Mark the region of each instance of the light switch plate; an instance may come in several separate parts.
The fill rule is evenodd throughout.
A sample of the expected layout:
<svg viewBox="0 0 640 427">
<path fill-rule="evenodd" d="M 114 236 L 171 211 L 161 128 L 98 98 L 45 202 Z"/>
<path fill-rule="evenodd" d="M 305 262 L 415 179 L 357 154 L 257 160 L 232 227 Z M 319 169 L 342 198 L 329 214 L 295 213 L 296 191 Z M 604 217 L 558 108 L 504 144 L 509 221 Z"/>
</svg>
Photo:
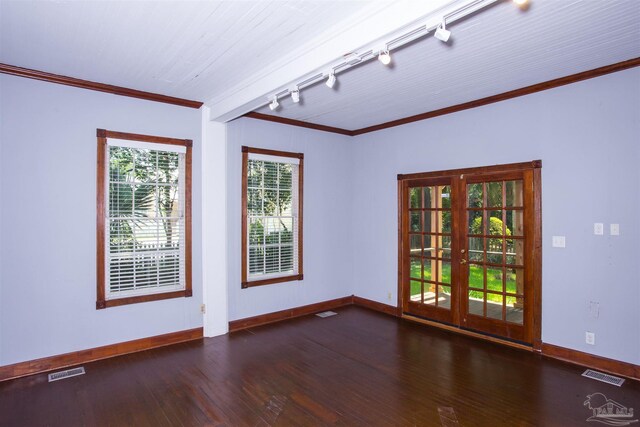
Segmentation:
<svg viewBox="0 0 640 427">
<path fill-rule="evenodd" d="M 620 233 L 619 228 L 619 224 L 610 224 L 610 235 L 615 236 L 619 235 Z"/>
<path fill-rule="evenodd" d="M 594 235 L 603 235 L 604 233 L 604 224 L 602 223 L 594 223 Z"/>
<path fill-rule="evenodd" d="M 552 236 L 552 247 L 564 248 L 565 246 L 565 236 Z"/>
</svg>

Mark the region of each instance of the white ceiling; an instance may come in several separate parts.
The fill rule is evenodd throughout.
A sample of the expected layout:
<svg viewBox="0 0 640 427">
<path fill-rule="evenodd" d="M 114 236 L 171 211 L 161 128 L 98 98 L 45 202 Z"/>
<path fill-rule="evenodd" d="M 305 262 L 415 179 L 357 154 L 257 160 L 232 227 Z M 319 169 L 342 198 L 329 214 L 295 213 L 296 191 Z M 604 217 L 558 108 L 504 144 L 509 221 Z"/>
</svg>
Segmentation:
<svg viewBox="0 0 640 427">
<path fill-rule="evenodd" d="M 399 2 L 342 0 L 200 1 L 193 2 L 159 1 L 0 1 L 0 62 L 79 78 L 225 106 L 229 119 L 248 105 L 260 105 L 266 96 L 290 81 L 277 82 L 277 70 L 286 70 L 293 57 L 304 59 L 303 48 L 331 46 L 323 36 L 335 29 L 336 35 L 360 24 L 366 17 L 398 7 Z M 446 45 L 429 36 L 392 53 L 393 67 L 385 67 L 376 61 L 366 63 L 338 75 L 339 84 L 332 90 L 320 84 L 304 89 L 300 105 L 283 98 L 281 108 L 275 112 L 263 107 L 259 112 L 352 130 L 461 103 L 640 56 L 640 0 L 531 0 L 530 8 L 523 12 L 508 1 L 502 1 L 449 27 L 452 32 L 452 42 Z M 247 97 L 253 104 L 243 101 L 229 108 L 222 98 L 233 99 L 233 94 L 262 80 L 262 86 Z M 302 64 L 309 63 L 307 73 L 319 66 L 303 59 Z M 442 5 L 443 0 L 429 0 L 431 6 Z M 335 59 L 350 49 L 348 45 L 343 51 L 335 51 Z"/>
<path fill-rule="evenodd" d="M 296 105 L 288 98 L 281 101 L 281 107 L 275 113 L 264 107 L 258 112 L 351 130 L 358 129 L 458 104 L 626 60 L 640 56 L 640 1 L 636 0 L 530 0 L 531 7 L 523 12 L 509 2 L 502 2 L 447 28 L 452 31 L 450 46 L 428 36 L 407 47 L 392 53 L 392 67 L 386 67 L 375 60 L 337 75 L 339 84 L 331 90 L 321 83 L 304 91 L 300 95 L 304 102 Z"/>
<path fill-rule="evenodd" d="M 308 41 L 324 30 L 369 6 L 368 1 L 310 0 L 145 1 L 60 1 L 0 0 L 0 62 L 83 79 L 194 100 L 205 101 L 258 73 L 276 59 Z"/>
</svg>

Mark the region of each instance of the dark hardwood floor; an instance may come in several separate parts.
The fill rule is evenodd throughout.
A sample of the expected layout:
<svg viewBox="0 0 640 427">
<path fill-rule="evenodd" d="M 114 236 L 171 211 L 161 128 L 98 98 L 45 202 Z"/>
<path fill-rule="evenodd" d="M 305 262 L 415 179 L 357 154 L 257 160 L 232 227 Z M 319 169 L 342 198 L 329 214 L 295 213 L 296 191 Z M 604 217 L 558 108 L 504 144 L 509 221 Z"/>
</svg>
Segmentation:
<svg viewBox="0 0 640 427">
<path fill-rule="evenodd" d="M 595 425 L 585 421 L 593 413 L 584 405 L 587 395 L 598 392 L 640 413 L 640 382 L 629 380 L 620 388 L 581 377 L 582 368 L 522 351 L 412 323 L 357 307 L 336 309 L 339 315 L 323 319 L 310 316 L 238 332 L 226 336 L 192 342 L 86 364 L 86 375 L 47 384 L 45 374 L 0 383 L 0 426 L 196 426 L 345 425 L 368 426 L 488 426 L 507 425 L 566 426 Z"/>
</svg>

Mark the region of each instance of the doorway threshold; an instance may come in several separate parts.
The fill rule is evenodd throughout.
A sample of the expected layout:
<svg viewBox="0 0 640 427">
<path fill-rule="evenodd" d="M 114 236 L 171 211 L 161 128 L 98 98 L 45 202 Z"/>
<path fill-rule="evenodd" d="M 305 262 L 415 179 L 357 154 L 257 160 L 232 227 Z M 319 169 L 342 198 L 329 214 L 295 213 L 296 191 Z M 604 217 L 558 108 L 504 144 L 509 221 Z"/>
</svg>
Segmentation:
<svg viewBox="0 0 640 427">
<path fill-rule="evenodd" d="M 531 345 L 525 344 L 519 342 L 497 337 L 490 335 L 462 328 L 445 323 L 429 320 L 416 316 L 404 313 L 403 312 L 401 318 L 410 321 L 423 324 L 445 330 L 479 339 L 496 343 L 531 352 L 535 351 Z"/>
</svg>

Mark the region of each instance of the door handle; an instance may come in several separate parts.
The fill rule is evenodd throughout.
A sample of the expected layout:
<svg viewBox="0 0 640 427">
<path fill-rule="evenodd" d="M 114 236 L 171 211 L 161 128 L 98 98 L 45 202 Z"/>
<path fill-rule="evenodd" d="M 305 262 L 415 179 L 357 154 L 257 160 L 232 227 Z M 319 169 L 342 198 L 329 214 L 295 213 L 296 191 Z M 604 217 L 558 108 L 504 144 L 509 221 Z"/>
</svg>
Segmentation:
<svg viewBox="0 0 640 427">
<path fill-rule="evenodd" d="M 460 260 L 461 265 L 462 264 L 466 264 L 467 263 L 466 258 L 465 260 L 464 258 Z"/>
</svg>

